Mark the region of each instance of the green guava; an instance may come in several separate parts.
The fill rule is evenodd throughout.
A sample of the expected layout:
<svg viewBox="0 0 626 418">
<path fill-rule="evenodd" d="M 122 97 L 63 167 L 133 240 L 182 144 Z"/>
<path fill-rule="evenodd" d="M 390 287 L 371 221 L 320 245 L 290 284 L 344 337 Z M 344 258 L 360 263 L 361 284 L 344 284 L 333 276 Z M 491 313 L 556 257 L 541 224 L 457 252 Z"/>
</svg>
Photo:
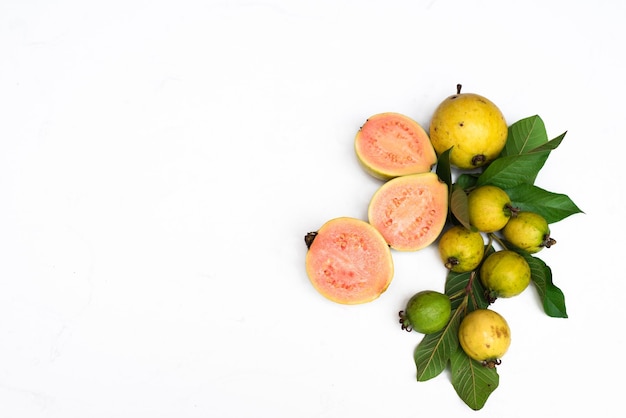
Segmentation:
<svg viewBox="0 0 626 418">
<path fill-rule="evenodd" d="M 444 227 L 448 211 L 448 185 L 440 180 L 434 172 L 428 172 L 397 177 L 382 184 L 372 197 L 368 209 L 369 222 L 381 233 L 391 248 L 401 251 L 416 251 L 427 247 L 437 239 Z"/>
<path fill-rule="evenodd" d="M 367 172 L 377 178 L 386 180 L 399 176 L 430 171 L 432 166 L 436 163 L 437 157 L 427 133 L 416 121 L 402 114 L 389 112 L 374 115 L 368 118 L 356 135 L 354 145 L 358 160 Z"/>
<path fill-rule="evenodd" d="M 482 260 L 484 253 L 484 241 L 481 233 L 476 231 L 472 231 L 460 225 L 455 225 L 450 228 L 440 236 L 438 246 L 440 257 L 444 265 L 447 269 L 457 273 L 469 272 L 477 268 Z"/>
<path fill-rule="evenodd" d="M 458 335 L 460 345 L 465 353 L 471 358 L 482 363 L 488 367 L 494 367 L 500 364 L 500 360 L 509 349 L 511 341 L 511 332 L 508 324 L 502 316 L 493 310 L 487 309 L 476 309 L 465 316 L 460 323 Z"/>
<path fill-rule="evenodd" d="M 522 256 L 515 252 L 510 250 L 500 250 L 489 255 L 484 261 L 480 268 L 480 279 L 484 286 L 488 289 L 490 299 L 494 300 L 499 297 L 504 298 L 508 298 L 519 295 L 527 288 L 531 280 L 531 271 L 528 263 Z"/>
<path fill-rule="evenodd" d="M 550 228 L 545 218 L 535 212 L 521 211 L 509 220 L 503 229 L 502 233 L 505 239 L 517 247 L 530 253 L 536 253 L 544 248 L 548 248 L 556 244 L 556 240 L 550 237 Z"/>
<path fill-rule="evenodd" d="M 473 169 L 484 165 L 494 160 L 500 153 L 504 147 L 508 136 L 508 127 L 505 119 L 499 108 L 492 102 L 481 95 L 470 93 L 461 93 L 461 85 L 457 85 L 457 93 L 446 98 L 436 109 L 432 118 L 429 129 L 431 142 L 437 154 L 440 154 L 451 148 L 450 157 L 450 163 L 461 169 Z"/>
<path fill-rule="evenodd" d="M 441 330 L 448 324 L 451 314 L 451 302 L 448 296 L 442 293 L 431 290 L 424 290 L 416 294 L 410 298 L 404 311 L 399 311 L 401 328 L 408 331 L 414 330 L 420 333 L 427 334 L 431 334 Z"/>
<path fill-rule="evenodd" d="M 513 213 L 518 210 L 511 205 L 511 200 L 506 192 L 500 188 L 492 185 L 485 185 L 472 190 L 468 195 L 468 212 L 470 224 L 478 230 L 487 233 L 498 231 L 504 227 Z"/>
<path fill-rule="evenodd" d="M 376 299 L 389 287 L 394 275 L 394 267 L 390 249 L 382 235 L 366 221 L 348 217 L 342 217 L 329 220 L 315 232 L 308 233 L 304 238 L 308 248 L 305 260 L 306 272 L 314 288 L 326 298 L 337 303 L 350 305 L 366 303 Z"/>
</svg>

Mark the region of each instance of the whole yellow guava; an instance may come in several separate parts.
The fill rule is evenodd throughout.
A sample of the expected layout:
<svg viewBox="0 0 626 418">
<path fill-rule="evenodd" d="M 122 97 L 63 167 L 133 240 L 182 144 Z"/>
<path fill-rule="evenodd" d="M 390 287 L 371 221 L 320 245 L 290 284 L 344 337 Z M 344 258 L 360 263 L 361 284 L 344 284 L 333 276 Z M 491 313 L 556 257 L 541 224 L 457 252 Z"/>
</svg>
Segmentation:
<svg viewBox="0 0 626 418">
<path fill-rule="evenodd" d="M 507 352 L 511 342 L 511 332 L 507 321 L 498 313 L 489 309 L 476 309 L 465 316 L 461 322 L 458 334 L 459 342 L 464 352 L 472 359 L 482 362 L 485 366 L 492 367 L 500 363 L 500 359 Z"/>
<path fill-rule="evenodd" d="M 550 228 L 545 218 L 538 213 L 527 211 L 521 211 L 509 220 L 503 229 L 502 233 L 505 239 L 518 248 L 522 249 L 532 254 L 538 252 L 544 248 L 549 248 L 557 242 L 550 236 Z"/>
<path fill-rule="evenodd" d="M 469 220 L 470 224 L 480 231 L 487 233 L 498 231 L 506 225 L 510 218 L 512 213 L 518 210 L 512 206 L 511 200 L 507 193 L 502 189 L 496 186 L 490 185 L 485 185 L 472 190 L 468 195 L 467 199 Z"/>
<path fill-rule="evenodd" d="M 508 128 L 507 123 L 500 109 L 491 101 L 480 95 L 472 93 L 460 93 L 461 85 L 457 85 L 457 93 L 446 98 L 436 109 L 430 123 L 429 132 L 431 142 L 436 152 L 440 154 L 451 148 L 450 157 L 450 163 L 461 169 L 473 169 L 484 165 L 494 160 L 500 153 L 504 147 L 508 136 Z"/>
<path fill-rule="evenodd" d="M 482 234 L 479 232 L 470 230 L 460 225 L 455 225 L 444 232 L 439 239 L 438 248 L 440 257 L 445 267 L 451 271 L 458 273 L 462 273 L 471 271 L 478 267 L 484 255 L 484 242 Z"/>
<path fill-rule="evenodd" d="M 504 298 L 508 298 L 519 295 L 529 286 L 531 279 L 531 270 L 527 261 L 522 256 L 515 252 L 510 250 L 500 250 L 489 255 L 480 267 L 480 279 L 483 284 L 489 291 L 490 298 L 495 299 L 499 297 Z"/>
</svg>

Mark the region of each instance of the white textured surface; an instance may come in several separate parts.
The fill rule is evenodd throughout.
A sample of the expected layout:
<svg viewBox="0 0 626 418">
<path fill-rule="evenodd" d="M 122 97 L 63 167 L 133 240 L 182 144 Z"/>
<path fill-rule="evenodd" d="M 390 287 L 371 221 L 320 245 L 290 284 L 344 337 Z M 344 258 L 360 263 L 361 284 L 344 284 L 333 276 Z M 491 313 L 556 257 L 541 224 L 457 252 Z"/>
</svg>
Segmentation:
<svg viewBox="0 0 626 418">
<path fill-rule="evenodd" d="M 497 102 L 510 122 L 539 113 L 551 138 L 568 131 L 563 144 L 551 155 L 536 184 L 568 195 L 585 211 L 552 226 L 558 245 L 541 257 L 552 267 L 555 283 L 564 291 L 570 319 L 546 318 L 532 291 L 493 307 L 510 319 L 514 342 L 500 370 L 500 385 L 480 413 L 481 417 L 527 417 L 579 415 L 619 416 L 622 392 L 614 382 L 624 375 L 623 299 L 624 197 L 620 156 L 623 132 L 625 4 L 615 1 L 394 1 L 117 1 L 104 2 L 5 0 L 0 6 L 0 415 L 4 417 L 354 417 L 476 416 L 457 398 L 446 373 L 424 384 L 415 382 L 412 352 L 420 336 L 400 331 L 396 313 L 417 289 L 442 289 L 445 274 L 432 248 L 410 254 L 395 254 L 396 278 L 387 292 L 372 304 L 345 308 L 326 301 L 312 289 L 304 272 L 304 234 L 336 216 L 365 217 L 368 200 L 379 185 L 359 168 L 352 150 L 353 134 L 369 115 L 383 111 L 405 112 L 426 127 L 433 109 L 460 84 Z"/>
</svg>

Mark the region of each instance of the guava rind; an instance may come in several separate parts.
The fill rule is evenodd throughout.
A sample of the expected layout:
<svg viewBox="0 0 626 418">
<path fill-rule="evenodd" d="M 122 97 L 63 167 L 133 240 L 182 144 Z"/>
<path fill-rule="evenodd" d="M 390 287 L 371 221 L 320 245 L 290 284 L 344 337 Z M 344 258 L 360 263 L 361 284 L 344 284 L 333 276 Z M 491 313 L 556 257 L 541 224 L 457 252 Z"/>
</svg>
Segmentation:
<svg viewBox="0 0 626 418">
<path fill-rule="evenodd" d="M 404 175 L 426 172 L 436 163 L 437 157 L 427 133 L 419 123 L 405 115 L 393 112 L 384 112 L 369 117 L 357 133 L 354 142 L 355 151 L 359 162 L 366 172 L 379 179 L 385 180 Z"/>
<path fill-rule="evenodd" d="M 459 342 L 464 352 L 471 358 L 478 361 L 488 361 L 500 359 L 507 352 L 511 342 L 511 333 L 510 328 L 506 320 L 498 313 L 489 309 L 477 309 L 467 314 L 460 323 L 458 334 Z"/>
<path fill-rule="evenodd" d="M 404 314 L 409 326 L 414 330 L 423 334 L 431 334 L 439 331 L 447 325 L 451 316 L 451 302 L 448 296 L 442 293 L 431 290 L 425 290 L 417 293 L 409 299 Z"/>
<path fill-rule="evenodd" d="M 441 102 L 434 112 L 429 128 L 430 139 L 437 154 L 441 154 L 451 148 L 450 157 L 450 164 L 462 169 L 472 169 L 483 166 L 497 158 L 505 145 L 508 134 L 508 127 L 505 119 L 499 108 L 491 101 L 483 96 L 473 93 L 462 93 L 449 96 Z"/>
<path fill-rule="evenodd" d="M 487 233 L 498 231 L 504 227 L 510 218 L 512 209 L 510 197 L 504 190 L 496 186 L 490 185 L 485 185 L 477 188 L 471 191 L 468 196 L 468 212 L 470 224 L 480 231 Z"/>
<path fill-rule="evenodd" d="M 391 248 L 400 251 L 416 251 L 427 247 L 437 239 L 444 227 L 448 210 L 448 187 L 435 173 L 427 172 L 397 177 L 381 185 L 371 198 L 368 209 L 369 222 L 380 232 Z"/>
<path fill-rule="evenodd" d="M 376 299 L 389 287 L 394 275 L 394 267 L 390 249 L 382 235 L 372 226 L 368 223 L 359 219 L 347 217 L 342 217 L 328 220 L 316 233 L 313 238 L 307 238 L 308 249 L 305 260 L 306 272 L 314 288 L 327 299 L 340 304 L 352 305 L 366 303 Z"/>
<path fill-rule="evenodd" d="M 509 298 L 519 295 L 529 286 L 531 279 L 531 269 L 524 257 L 511 250 L 501 250 L 490 254 L 484 261 L 480 268 L 480 279 L 482 283 L 487 289 L 493 293 L 493 297 Z"/>
<path fill-rule="evenodd" d="M 544 217 L 534 212 L 521 211 L 509 220 L 502 230 L 502 234 L 506 240 L 515 246 L 531 254 L 537 253 L 545 247 L 553 245 L 556 241 L 550 239 L 550 229 L 548 224 Z"/>
<path fill-rule="evenodd" d="M 445 267 L 454 272 L 458 273 L 462 273 L 471 271 L 478 267 L 484 255 L 484 240 L 480 232 L 470 230 L 460 225 L 455 225 L 443 233 L 440 237 L 438 248 L 441 259 Z"/>
</svg>

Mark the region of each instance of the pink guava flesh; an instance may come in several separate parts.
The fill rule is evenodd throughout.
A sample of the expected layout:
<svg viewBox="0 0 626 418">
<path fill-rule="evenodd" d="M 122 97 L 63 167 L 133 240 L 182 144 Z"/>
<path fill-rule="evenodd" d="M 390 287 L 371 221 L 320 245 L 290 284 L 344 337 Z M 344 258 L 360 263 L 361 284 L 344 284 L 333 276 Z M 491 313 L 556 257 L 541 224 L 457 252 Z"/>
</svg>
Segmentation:
<svg viewBox="0 0 626 418">
<path fill-rule="evenodd" d="M 374 115 L 368 118 L 357 134 L 355 140 L 355 150 L 360 163 L 370 174 L 382 179 L 388 179 L 399 176 L 430 171 L 431 167 L 435 164 L 437 159 L 435 151 L 425 130 L 415 121 L 404 115 L 391 112 L 387 112 Z"/>
<path fill-rule="evenodd" d="M 430 172 L 426 173 L 398 177 L 383 184 L 373 196 L 368 209 L 369 222 L 381 233 L 391 248 L 402 251 L 415 251 L 426 247 L 435 241 L 442 231 L 446 221 L 448 206 L 448 188 L 446 184 L 440 181 L 436 174 Z"/>
<path fill-rule="evenodd" d="M 392 280 L 394 272 L 393 263 L 389 247 L 380 233 L 368 223 L 359 219 L 343 217 L 330 220 L 321 227 L 310 244 L 306 257 L 306 271 L 313 286 L 325 297 L 335 302 L 343 304 L 359 304 L 369 302 L 379 297 L 388 287 Z"/>
</svg>

